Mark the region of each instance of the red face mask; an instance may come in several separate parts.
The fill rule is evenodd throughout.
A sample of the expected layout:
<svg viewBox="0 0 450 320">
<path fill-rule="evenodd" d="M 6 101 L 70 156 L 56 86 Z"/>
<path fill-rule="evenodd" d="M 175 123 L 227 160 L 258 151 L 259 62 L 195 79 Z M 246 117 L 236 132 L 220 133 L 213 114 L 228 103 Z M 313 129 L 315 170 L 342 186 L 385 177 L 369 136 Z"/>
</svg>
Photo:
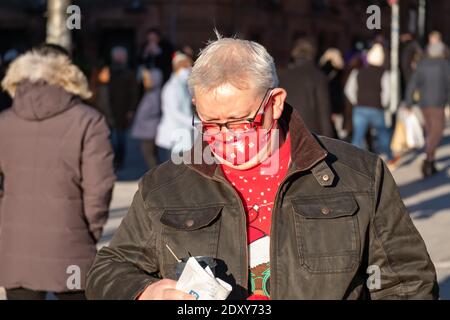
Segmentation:
<svg viewBox="0 0 450 320">
<path fill-rule="evenodd" d="M 273 121 L 269 129 L 263 129 L 264 118 L 266 109 L 270 105 L 267 101 L 269 101 L 271 89 L 267 90 L 263 100 L 254 118 L 247 119 L 247 122 L 243 121 L 228 122 L 227 124 L 222 124 L 202 122 L 203 139 L 208 143 L 212 152 L 217 156 L 235 166 L 245 164 L 258 155 L 258 153 L 266 147 L 271 136 L 272 130 L 276 121 Z M 260 112 L 261 107 L 264 105 L 264 101 L 266 102 L 264 110 Z M 226 126 L 227 130 L 222 130 L 222 126 Z M 269 94 L 269 99 L 266 101 L 265 97 Z"/>
<path fill-rule="evenodd" d="M 225 160 L 235 166 L 245 164 L 258 155 L 259 152 L 265 148 L 270 140 L 272 132 L 274 127 L 275 121 L 274 121 L 269 129 L 263 129 L 262 124 L 254 125 L 253 129 L 251 129 L 243 133 L 237 133 L 233 134 L 227 131 L 211 136 L 204 136 L 205 141 L 209 144 L 211 151 L 217 156 Z"/>
</svg>

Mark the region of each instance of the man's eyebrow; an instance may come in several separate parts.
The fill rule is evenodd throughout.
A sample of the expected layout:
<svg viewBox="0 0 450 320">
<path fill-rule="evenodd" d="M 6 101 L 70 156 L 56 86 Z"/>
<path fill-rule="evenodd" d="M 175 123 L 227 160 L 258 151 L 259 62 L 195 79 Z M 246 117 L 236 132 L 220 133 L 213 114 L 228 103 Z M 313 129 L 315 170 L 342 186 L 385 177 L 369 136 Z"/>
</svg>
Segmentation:
<svg viewBox="0 0 450 320">
<path fill-rule="evenodd" d="M 228 117 L 227 116 L 227 120 L 244 120 L 250 117 L 251 113 L 247 113 L 247 115 L 246 116 L 242 116 L 232 115 Z M 219 119 L 206 119 L 205 117 L 205 121 L 212 122 L 217 122 L 221 120 Z"/>
</svg>

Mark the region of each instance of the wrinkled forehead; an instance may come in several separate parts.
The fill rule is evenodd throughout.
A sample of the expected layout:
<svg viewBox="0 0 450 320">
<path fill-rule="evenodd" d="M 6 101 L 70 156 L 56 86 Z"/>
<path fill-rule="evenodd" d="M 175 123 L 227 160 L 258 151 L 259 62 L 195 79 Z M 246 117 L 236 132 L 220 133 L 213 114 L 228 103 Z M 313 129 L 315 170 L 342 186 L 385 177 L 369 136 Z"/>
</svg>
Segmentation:
<svg viewBox="0 0 450 320">
<path fill-rule="evenodd" d="M 213 119 L 215 120 L 237 118 L 242 118 L 247 116 L 254 111 L 254 109 L 258 107 L 258 99 L 260 98 L 258 92 L 252 88 L 248 89 L 240 89 L 229 84 L 225 84 L 210 90 L 196 90 L 194 101 L 198 114 L 207 121 Z"/>
</svg>

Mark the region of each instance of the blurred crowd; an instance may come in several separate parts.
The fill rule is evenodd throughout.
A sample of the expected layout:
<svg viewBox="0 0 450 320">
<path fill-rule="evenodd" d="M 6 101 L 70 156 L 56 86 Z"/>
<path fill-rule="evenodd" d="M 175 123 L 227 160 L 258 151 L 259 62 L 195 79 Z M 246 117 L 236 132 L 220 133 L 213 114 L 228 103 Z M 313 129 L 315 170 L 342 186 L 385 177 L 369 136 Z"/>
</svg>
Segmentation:
<svg viewBox="0 0 450 320">
<path fill-rule="evenodd" d="M 299 110 L 308 126 L 314 133 L 344 140 L 357 146 L 381 154 L 392 171 L 396 168 L 402 155 L 412 149 L 420 149 L 425 145 L 426 158 L 423 163 L 422 172 L 425 177 L 436 173 L 435 160 L 436 150 L 441 141 L 445 125 L 445 107 L 450 103 L 450 84 L 449 51 L 439 32 L 434 31 L 429 34 L 427 43 L 423 46 L 409 33 L 401 35 L 399 56 L 400 64 L 400 103 L 393 108 L 390 102 L 393 93 L 390 70 L 390 51 L 386 39 L 379 36 L 365 46 L 361 43 L 356 48 L 343 54 L 336 48 L 328 48 L 318 60 L 313 42 L 305 38 L 298 39 L 292 51 L 292 63 L 287 70 L 280 71 L 281 86 L 288 90 L 288 101 Z M 412 123 L 411 118 L 418 121 Z"/>
<path fill-rule="evenodd" d="M 401 155 L 410 148 L 422 147 L 424 143 L 401 143 L 405 138 L 403 123 L 397 124 L 397 115 L 411 113 L 415 106 L 419 106 L 418 119 L 426 141 L 426 160 L 422 168 L 425 176 L 435 173 L 434 156 L 441 139 L 444 128 L 444 111 L 449 99 L 449 50 L 438 31 L 433 31 L 429 35 L 427 44 L 423 45 L 409 32 L 400 36 L 400 103 L 394 110 L 390 104 L 391 88 L 389 44 L 381 35 L 368 42 L 359 42 L 343 54 L 338 48 L 329 48 L 319 55 L 313 38 L 301 37 L 296 40 L 291 51 L 291 63 L 285 68 L 279 70 L 281 86 L 288 90 L 288 102 L 299 110 L 310 130 L 318 134 L 344 140 L 382 155 L 391 169 L 395 169 Z M 111 140 L 115 154 L 114 163 L 116 170 L 123 168 L 127 149 L 127 134 L 139 140 L 142 154 L 150 169 L 170 158 L 171 153 L 182 151 L 190 148 L 194 135 L 192 125 L 193 112 L 190 94 L 187 88 L 187 81 L 194 58 L 194 51 L 187 45 L 176 47 L 163 37 L 160 30 L 153 28 L 147 31 L 145 42 L 140 48 L 138 57 L 130 57 L 127 48 L 119 44 L 111 49 L 110 56 L 93 68 L 88 79 L 93 95 L 87 102 L 104 115 L 111 130 Z M 18 56 L 18 52 L 13 49 L 5 53 L 1 64 L 0 77 L 4 75 L 9 64 Z M 12 104 L 12 99 L 3 90 L 0 95 L 0 108 L 4 109 Z M 181 141 L 175 139 L 173 133 L 176 129 L 186 130 L 186 137 Z M 137 67 L 132 67 L 134 61 L 138 61 Z"/>
<path fill-rule="evenodd" d="M 187 88 L 187 81 L 193 61 L 193 52 L 190 47 L 185 46 L 175 50 L 172 44 L 162 38 L 159 30 L 151 29 L 147 31 L 146 42 L 142 47 L 138 59 L 139 63 L 136 71 L 130 67 L 130 59 L 126 47 L 118 46 L 111 49 L 111 63 L 102 65 L 95 69 L 91 76 L 91 86 L 94 93 L 91 103 L 105 116 L 112 131 L 112 141 L 115 154 L 115 167 L 120 170 L 123 166 L 126 152 L 127 133 L 131 130 L 132 138 L 140 140 L 141 150 L 147 165 L 151 168 L 169 159 L 172 152 L 177 145 L 180 151 L 190 147 L 189 143 L 182 147 L 172 140 L 172 133 L 176 128 L 185 129 L 188 133 L 192 131 L 192 115 L 191 98 Z"/>
</svg>

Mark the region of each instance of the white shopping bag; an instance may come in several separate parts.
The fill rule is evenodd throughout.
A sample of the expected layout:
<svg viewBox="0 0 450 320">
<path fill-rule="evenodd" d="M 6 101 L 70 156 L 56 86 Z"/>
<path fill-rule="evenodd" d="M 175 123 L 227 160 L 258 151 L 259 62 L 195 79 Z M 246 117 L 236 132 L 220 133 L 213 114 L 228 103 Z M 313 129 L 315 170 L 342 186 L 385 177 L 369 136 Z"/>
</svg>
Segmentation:
<svg viewBox="0 0 450 320">
<path fill-rule="evenodd" d="M 404 121 L 406 129 L 406 141 L 408 148 L 422 148 L 425 143 L 423 130 L 418 117 L 415 112 L 410 112 L 405 116 Z"/>
</svg>

